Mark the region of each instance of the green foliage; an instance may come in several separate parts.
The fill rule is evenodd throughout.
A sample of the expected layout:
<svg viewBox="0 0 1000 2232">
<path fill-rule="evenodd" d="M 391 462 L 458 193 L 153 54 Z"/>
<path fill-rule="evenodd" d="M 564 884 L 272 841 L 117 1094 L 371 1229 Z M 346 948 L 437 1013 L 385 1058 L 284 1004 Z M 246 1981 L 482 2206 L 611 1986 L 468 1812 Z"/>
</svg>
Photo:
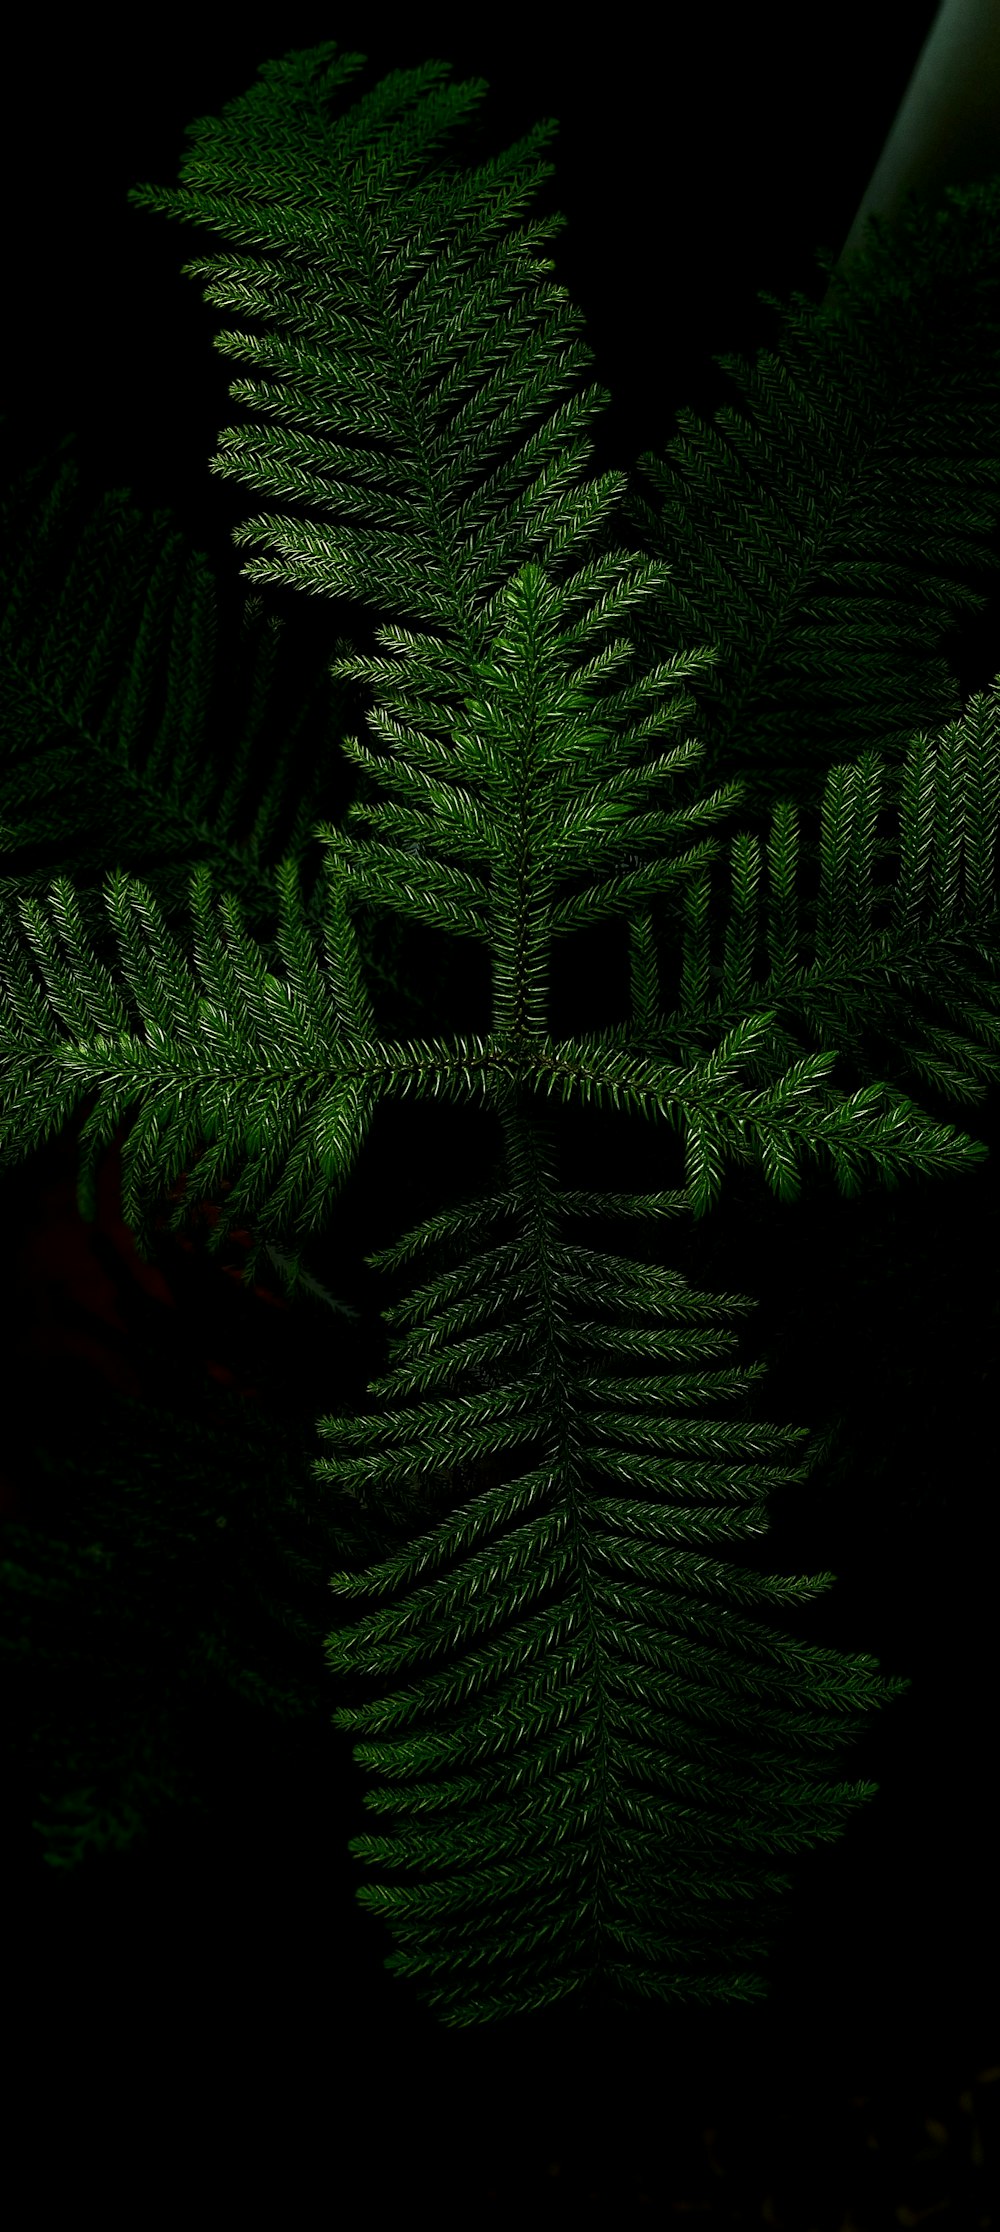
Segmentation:
<svg viewBox="0 0 1000 2232">
<path fill-rule="evenodd" d="M 390 1368 L 367 1386 L 378 1407 L 325 1414 L 311 1493 L 344 1619 L 322 1642 L 382 1831 L 350 1846 L 381 1874 L 357 1896 L 388 1917 L 403 1969 L 446 2023 L 489 2022 L 607 1981 L 620 1994 L 709 1999 L 760 1995 L 777 1859 L 836 1836 L 877 1785 L 835 1772 L 852 1739 L 907 1682 L 780 1627 L 835 1576 L 761 1574 L 726 1550 L 760 1541 L 776 1488 L 809 1480 L 825 1439 L 750 1418 L 736 1332 L 754 1297 L 701 1291 L 672 1263 L 635 1261 L 633 1235 L 710 1217 L 732 1166 L 760 1172 L 776 1201 L 795 1202 L 809 1164 L 832 1174 L 841 1192 L 974 1167 L 988 1150 L 911 1099 L 903 1081 L 975 1106 L 998 1073 L 996 836 L 1000 801 L 1000 681 L 961 710 L 944 660 L 914 656 L 979 598 L 957 579 L 1000 514 L 994 345 L 1000 189 L 966 190 L 931 223 L 912 215 L 822 314 L 801 301 L 783 350 L 745 377 L 754 419 L 724 413 L 643 466 L 665 499 L 659 518 L 622 473 L 585 477 L 600 388 L 573 392 L 591 354 L 540 244 L 563 220 L 521 224 L 553 124 L 468 171 L 436 156 L 485 91 L 432 62 L 337 106 L 360 61 L 329 44 L 266 66 L 247 96 L 191 128 L 178 190 L 134 189 L 136 205 L 196 219 L 237 245 L 187 264 L 211 302 L 263 328 L 227 327 L 217 346 L 253 371 L 229 390 L 250 420 L 223 432 L 212 468 L 273 502 L 238 528 L 246 580 L 353 598 L 379 616 L 377 657 L 340 638 L 327 676 L 366 691 L 367 742 L 333 715 L 326 740 L 360 780 L 340 818 L 318 810 L 319 765 L 279 856 L 274 840 L 292 763 L 282 746 L 248 839 L 235 840 L 273 667 L 263 655 L 220 805 L 205 719 L 214 673 L 211 589 L 160 523 L 142 533 L 114 498 L 68 558 L 58 539 L 65 488 L 29 478 L 0 654 L 8 724 L 0 818 L 63 850 L 55 876 L 9 852 L 0 897 L 0 1156 L 10 1169 L 85 1103 L 81 1196 L 123 1118 L 123 1212 L 146 1253 L 154 1208 L 186 1177 L 179 1207 L 234 1180 L 211 1245 L 249 1224 L 248 1284 L 266 1252 L 301 1282 L 304 1250 L 348 1200 L 381 1103 L 404 1098 L 485 1113 L 502 1141 L 500 1166 L 364 1261 L 380 1277 L 423 1266 L 391 1308 Z M 646 1191 L 565 1182 L 556 1099 L 585 1118 L 612 1109 L 680 1141 L 684 1182 Z M 551 992 L 555 950 L 595 928 L 625 936 L 626 1021 L 563 1031 Z M 83 741 L 123 803 L 102 895 L 111 935 L 79 902 L 92 861 L 63 805 Z M 394 1018 L 375 1008 L 376 922 L 401 928 Z M 489 976 L 489 1024 L 468 1017 L 459 954 Z M 931 315 L 944 271 L 961 407 Z M 424 934 L 440 958 L 432 990 L 401 964 Z M 308 836 L 323 847 L 322 873 L 304 890 Z M 274 1522 L 294 1506 L 294 1462 Z"/>
</svg>

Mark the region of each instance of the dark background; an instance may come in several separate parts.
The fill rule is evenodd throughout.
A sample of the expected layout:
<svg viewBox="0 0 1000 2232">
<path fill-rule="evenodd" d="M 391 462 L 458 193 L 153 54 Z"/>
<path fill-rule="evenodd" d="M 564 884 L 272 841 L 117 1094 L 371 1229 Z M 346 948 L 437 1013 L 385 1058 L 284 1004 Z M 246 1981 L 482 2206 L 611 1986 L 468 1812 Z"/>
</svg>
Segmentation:
<svg viewBox="0 0 1000 2232">
<path fill-rule="evenodd" d="M 347 1836 L 369 1826 L 347 1740 L 328 1726 L 332 1695 L 304 1725 L 277 1726 L 235 1702 L 189 1733 L 208 1813 L 166 1809 L 134 1846 L 63 1873 L 44 1868 L 30 1829 L 31 1773 L 22 1758 L 9 1779 L 7 1912 L 18 2098 L 56 2107 L 84 2188 L 104 2191 L 119 2147 L 163 2161 L 182 2186 L 197 2155 L 204 2202 L 321 2176 L 323 2201 L 376 2204 L 388 2180 L 431 2202 L 455 2182 L 472 2218 L 519 2202 L 648 2194 L 653 2216 L 689 2187 L 703 2127 L 736 2133 L 714 2204 L 799 2172 L 820 2198 L 846 2103 L 876 2087 L 910 2101 L 950 2098 L 1000 2050 L 991 1800 L 995 1780 L 992 1501 L 995 1494 L 996 1186 L 992 1168 L 910 1188 L 851 1219 L 829 1188 L 790 1216 L 745 1200 L 705 1246 L 704 1268 L 731 1291 L 760 1291 L 769 1416 L 813 1422 L 836 1408 L 848 1430 L 838 1474 L 808 1511 L 779 1515 L 768 1562 L 778 1571 L 838 1571 L 812 1631 L 915 1679 L 860 1747 L 856 1768 L 882 1785 L 836 1846 L 802 1860 L 769 2003 L 707 2011 L 655 2008 L 600 2018 L 560 2009 L 471 2032 L 446 2032 L 381 1965 L 390 1940 L 352 1896 L 363 1872 L 345 1851 Z M 25 126 L 4 136 L 8 333 L 2 393 L 30 455 L 56 432 L 73 429 L 94 487 L 127 486 L 142 505 L 168 504 L 223 580 L 239 567 L 228 533 L 246 499 L 206 470 L 229 406 L 231 367 L 210 345 L 216 317 L 178 266 L 195 248 L 189 230 L 125 202 L 130 184 L 175 184 L 184 126 L 245 89 L 264 59 L 332 37 L 370 59 L 359 85 L 438 56 L 491 84 L 482 127 L 495 148 L 557 115 L 556 173 L 536 203 L 570 219 L 551 252 L 587 323 L 598 378 L 611 392 L 594 471 L 663 445 L 683 404 L 706 414 L 734 397 L 712 353 L 753 353 L 774 331 L 755 290 L 821 292 L 813 248 L 842 245 L 935 10 L 879 4 L 828 11 L 701 10 L 617 11 L 598 40 L 564 14 L 424 10 L 388 31 L 365 13 L 291 8 L 267 26 L 217 11 L 131 17 L 120 42 L 102 25 L 28 23 L 10 101 Z M 302 1427 L 331 1405 L 329 1327 L 307 1342 L 288 1317 L 177 1250 L 162 1259 L 173 1312 L 139 1273 L 117 1213 L 110 1162 L 96 1235 L 75 1217 L 73 1157 L 64 1140 L 0 1179 L 9 1246 L 5 1507 L 41 1527 L 58 1524 L 65 1453 L 97 1433 L 117 1396 L 266 1396 Z M 969 687 L 1000 667 L 994 609 L 967 631 L 959 669 Z M 278 590 L 273 599 L 314 649 L 319 621 Z M 990 1138 L 996 1099 L 971 1129 Z M 378 1198 L 391 1230 L 392 1180 Z"/>
</svg>

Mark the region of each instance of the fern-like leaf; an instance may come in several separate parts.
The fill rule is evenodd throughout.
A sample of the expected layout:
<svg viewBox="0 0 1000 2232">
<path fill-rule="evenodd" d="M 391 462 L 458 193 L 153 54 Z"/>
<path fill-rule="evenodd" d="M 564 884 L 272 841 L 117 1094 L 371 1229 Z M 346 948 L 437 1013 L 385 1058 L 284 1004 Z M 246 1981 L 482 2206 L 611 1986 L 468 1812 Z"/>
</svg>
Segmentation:
<svg viewBox="0 0 1000 2232">
<path fill-rule="evenodd" d="M 147 1206 L 209 1140 L 191 1185 L 241 1171 L 215 1240 L 244 1212 L 271 1241 L 315 1227 L 348 1179 L 380 1095 L 487 1105 L 504 1131 L 504 1176 L 368 1259 L 377 1270 L 452 1250 L 389 1316 L 404 1328 L 373 1417 L 325 1417 L 316 1481 L 356 1506 L 367 1564 L 344 1562 L 331 1579 L 357 1616 L 326 1639 L 330 1667 L 385 1690 L 337 1714 L 383 1782 L 371 1806 L 397 1818 L 355 1852 L 406 1877 L 361 1893 L 389 1917 L 403 1966 L 450 2024 L 495 2019 L 605 1979 L 617 1990 L 709 1999 L 759 1993 L 767 1900 L 788 1885 L 772 1862 L 840 1829 L 875 1786 L 830 1775 L 837 1754 L 903 1681 L 884 1682 L 871 1658 L 801 1644 L 776 1623 L 834 1578 L 761 1576 L 724 1553 L 765 1534 L 770 1495 L 810 1473 L 786 1462 L 808 1430 L 726 1416 L 761 1372 L 735 1364 L 732 1319 L 753 1306 L 568 1232 L 572 1220 L 704 1217 L 721 1198 L 727 1161 L 760 1166 L 775 1196 L 794 1198 L 804 1157 L 828 1157 L 841 1189 L 975 1163 L 986 1150 L 928 1115 L 882 1075 L 845 1094 L 830 1073 L 873 1013 L 907 1064 L 921 1061 L 909 1003 L 928 986 L 950 998 L 955 1047 L 928 1040 L 935 1082 L 991 1072 L 996 799 L 992 716 L 956 726 L 933 769 L 922 736 L 899 774 L 901 683 L 914 630 L 899 627 L 901 537 L 884 490 L 849 506 L 836 478 L 877 419 L 855 382 L 847 416 L 836 399 L 837 358 L 863 364 L 862 325 L 811 335 L 800 380 L 764 361 L 756 385 L 765 433 L 702 443 L 688 481 L 716 473 L 721 526 L 689 506 L 700 579 L 672 587 L 673 527 L 637 514 L 655 549 L 610 547 L 626 476 L 587 477 L 586 424 L 607 397 L 568 393 L 590 354 L 537 246 L 556 221 L 517 228 L 551 124 L 467 174 L 437 156 L 484 88 L 446 85 L 443 64 L 394 75 L 337 116 L 333 101 L 361 62 L 329 45 L 270 64 L 246 98 L 193 128 L 180 189 L 131 196 L 227 233 L 235 252 L 190 264 L 213 301 L 264 323 L 219 342 L 255 374 L 230 391 L 263 423 L 225 430 L 214 467 L 279 502 L 240 528 L 247 578 L 380 603 L 379 659 L 339 644 L 331 672 L 372 688 L 371 743 L 342 738 L 369 787 L 340 823 L 318 821 L 326 888 L 310 918 L 292 853 L 279 865 L 276 951 L 248 932 L 233 891 L 212 921 L 210 864 L 192 871 L 193 967 L 146 883 L 116 870 L 104 893 L 129 999 L 89 940 L 70 878 L 16 897 L 23 939 L 0 908 L 0 1154 L 13 1160 L 96 1088 L 88 1149 L 138 1102 L 123 1154 L 126 1211 L 141 1238 Z M 378 1032 L 351 910 L 368 906 L 478 948 L 492 971 L 489 1027 Z M 684 1185 L 647 1194 L 564 1187 L 543 1102 L 619 1109 L 683 1135 Z M 803 722 L 802 674 L 853 608 L 861 564 L 873 593 L 826 663 L 825 679 L 855 711 L 863 759 L 834 763 L 817 726 L 801 801 L 783 787 L 789 759 L 774 728 L 740 722 L 770 659 Z M 616 917 L 628 926 L 632 1001 L 621 1027 L 561 1036 L 548 1006 L 553 943 Z M 825 776 L 815 919 L 800 933 L 796 807 L 814 805 Z M 702 693 L 741 662 L 732 723 L 705 742 L 682 728 Z M 766 966 L 760 970 L 758 818 L 772 807 Z M 713 975 L 709 944 L 711 870 L 727 885 L 726 947 Z M 666 994 L 655 924 L 678 931 L 679 1000 Z M 960 953 L 984 963 L 978 1006 L 956 999 Z M 962 598 L 937 576 L 922 599 L 937 626 Z M 901 815 L 877 855 L 882 776 Z M 813 590 L 816 566 L 837 569 L 838 609 Z M 847 524 L 843 553 L 819 529 L 822 508 Z M 900 440 L 924 436 L 914 396 Z M 946 537 L 945 563 L 979 552 Z M 969 534 L 986 516 L 955 499 Z"/>
</svg>

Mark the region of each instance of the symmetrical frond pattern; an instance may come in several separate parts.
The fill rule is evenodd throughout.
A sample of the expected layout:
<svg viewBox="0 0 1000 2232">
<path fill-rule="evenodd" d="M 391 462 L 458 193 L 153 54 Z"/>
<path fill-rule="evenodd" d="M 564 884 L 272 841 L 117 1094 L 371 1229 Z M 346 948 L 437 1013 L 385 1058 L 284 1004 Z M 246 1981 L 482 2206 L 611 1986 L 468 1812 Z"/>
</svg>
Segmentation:
<svg viewBox="0 0 1000 2232">
<path fill-rule="evenodd" d="M 490 641 L 492 608 L 512 573 L 529 553 L 561 572 L 576 569 L 607 528 L 627 481 L 622 472 L 584 478 L 591 448 L 586 429 L 609 398 L 598 385 L 573 393 L 594 354 L 580 336 L 584 321 L 538 251 L 565 218 L 516 224 L 531 194 L 554 167 L 540 156 L 557 125 L 542 122 L 512 148 L 473 169 L 443 169 L 434 158 L 488 90 L 482 80 L 451 87 L 443 62 L 391 74 L 339 115 L 334 108 L 364 57 L 338 54 L 332 42 L 274 64 L 222 117 L 198 120 L 177 188 L 136 187 L 129 196 L 137 205 L 181 215 L 264 250 L 190 259 L 183 270 L 204 279 L 207 301 L 261 320 L 263 333 L 228 326 L 218 338 L 219 350 L 255 370 L 229 390 L 258 423 L 225 429 L 212 470 L 281 499 L 281 509 L 247 519 L 234 538 L 267 551 L 243 565 L 245 577 L 371 601 L 376 580 L 379 615 L 411 628 L 421 655 L 405 669 L 410 714 L 425 735 L 448 739 L 474 664 Z"/>
<path fill-rule="evenodd" d="M 691 1050 L 752 1015 L 774 1018 L 773 1052 L 786 1060 L 793 1047 L 836 1045 L 863 1078 L 892 1074 L 935 1089 L 964 1106 L 981 1105 L 1000 1070 L 1000 912 L 997 905 L 1000 822 L 1000 683 L 972 697 L 961 721 L 946 724 L 938 739 L 920 731 L 911 741 L 902 771 L 895 836 L 877 840 L 886 769 L 875 752 L 831 770 L 825 783 L 819 838 L 820 879 L 816 906 L 807 910 L 801 900 L 800 813 L 787 799 L 773 809 L 766 855 L 757 836 L 743 831 L 730 845 L 729 886 L 719 910 L 711 908 L 707 873 L 688 887 L 677 1008 L 653 1033 L 676 1053 Z M 647 935 L 632 938 L 635 975 L 657 967 Z M 896 865 L 887 882 L 875 884 L 875 872 Z M 934 1021 L 934 1005 L 947 1021 Z"/>
<path fill-rule="evenodd" d="M 391 1819 L 383 1832 L 352 1839 L 351 1850 L 383 1871 L 358 1897 L 389 1918 L 397 1947 L 388 1964 L 417 1977 L 444 2022 L 494 2021 L 602 1980 L 619 1993 L 703 1999 L 760 1995 L 761 1923 L 773 1894 L 791 1883 L 769 1861 L 840 1831 L 847 1811 L 875 1793 L 871 1783 L 830 1780 L 829 1763 L 880 1700 L 909 1686 L 879 1677 L 874 1659 L 803 1645 L 761 1617 L 832 1586 L 833 1574 L 778 1579 L 733 1567 L 725 1546 L 767 1532 L 767 1499 L 779 1483 L 808 1477 L 782 1461 L 806 1430 L 735 1422 L 722 1415 L 759 1371 L 721 1362 L 738 1346 L 728 1326 L 752 1298 L 698 1294 L 678 1274 L 564 1240 L 552 1227 L 553 1194 L 535 1194 L 530 1209 L 514 1192 L 452 1219 L 457 1266 L 390 1315 L 409 1329 L 396 1339 L 393 1372 L 371 1389 L 387 1404 L 376 1418 L 320 1422 L 336 1455 L 317 1464 L 319 1475 L 386 1511 L 458 1457 L 489 1466 L 493 1481 L 375 1568 L 330 1577 L 344 1597 L 376 1596 L 377 1607 L 327 1639 L 333 1671 L 379 1680 L 383 1694 L 333 1717 L 359 1739 L 354 1756 L 381 1780 L 365 1802 Z M 686 1198 L 575 1195 L 558 1198 L 561 1217 L 678 1218 Z M 376 1261 L 394 1263 L 440 1233 L 440 1222 Z M 480 1395 L 466 1393 L 470 1371 L 488 1375 Z"/>
<path fill-rule="evenodd" d="M 503 1133 L 503 1182 L 466 1181 L 457 1200 L 366 1260 L 384 1273 L 423 1259 L 426 1275 L 385 1317 L 400 1329 L 371 1414 L 323 1416 L 313 1477 L 328 1499 L 344 1620 L 324 1641 L 331 1671 L 380 1692 L 338 1708 L 387 1825 L 353 1850 L 393 1876 L 358 1893 L 388 1917 L 404 1968 L 448 2024 L 497 2020 L 604 1980 L 618 1992 L 707 1999 L 758 1994 L 778 1858 L 835 1835 L 875 1785 L 839 1774 L 839 1754 L 905 1679 L 883 1679 L 872 1657 L 810 1646 L 778 1624 L 834 1577 L 762 1575 L 730 1549 L 759 1543 L 776 1489 L 807 1480 L 818 1452 L 789 1463 L 809 1429 L 752 1420 L 734 1326 L 753 1298 L 701 1292 L 670 1265 L 670 1223 L 711 1214 L 732 1164 L 757 1166 L 776 1199 L 795 1200 L 806 1161 L 827 1163 L 841 1191 L 975 1165 L 987 1150 L 907 1097 L 906 1075 L 969 1103 L 997 1073 L 999 682 L 961 714 L 945 666 L 912 655 L 977 598 L 956 579 L 1000 514 L 1000 419 L 981 350 L 942 370 L 902 287 L 899 332 L 879 341 L 876 302 L 892 294 L 892 255 L 834 318 L 801 309 L 792 341 L 750 375 L 757 424 L 726 415 L 649 467 L 666 499 L 659 520 L 617 473 L 588 479 L 587 426 L 607 397 L 575 386 L 592 356 L 541 243 L 563 220 L 521 224 L 553 124 L 470 170 L 441 152 L 486 88 L 448 85 L 446 64 L 393 74 L 346 107 L 341 95 L 363 60 L 329 44 L 268 64 L 246 96 L 190 128 L 179 189 L 137 188 L 131 200 L 214 227 L 232 247 L 185 266 L 240 321 L 217 344 L 249 371 L 229 391 L 251 422 L 224 430 L 213 469 L 272 499 L 235 537 L 258 548 L 243 575 L 379 608 L 378 657 L 340 639 L 329 675 L 369 690 L 368 735 L 337 739 L 366 786 L 339 819 L 307 809 L 324 861 L 311 899 L 301 889 L 306 807 L 272 875 L 279 920 L 273 944 L 256 915 L 283 776 L 277 766 L 247 852 L 233 863 L 231 804 L 250 790 L 242 744 L 217 814 L 209 774 L 190 800 L 198 826 L 149 877 L 105 861 L 104 903 L 118 958 L 85 921 L 75 873 L 13 875 L 0 890 L 0 1156 L 8 1167 L 96 1094 L 82 1137 L 88 1166 L 128 1109 L 123 1206 L 142 1247 L 150 1209 L 186 1171 L 195 1193 L 237 1178 L 213 1244 L 239 1214 L 255 1221 L 250 1258 L 318 1230 L 346 1187 L 384 1095 L 488 1107 Z M 180 807 L 210 683 L 211 602 L 171 545 L 132 558 L 124 512 L 109 513 L 46 604 L 34 584 L 66 492 L 57 478 L 18 557 L 0 673 L 12 713 L 10 766 L 38 822 L 69 843 L 37 710 L 42 669 L 57 677 L 59 720 L 87 724 L 127 775 L 166 643 L 167 698 L 152 762 L 170 818 Z M 475 952 L 489 966 L 490 1021 L 380 1028 L 371 997 L 365 911 Z M 627 1113 L 681 1139 L 684 1183 L 646 1192 L 563 1182 L 554 1101 Z M 628 933 L 629 1020 L 611 1029 L 561 1033 L 549 1002 L 554 941 L 620 922 Z M 956 198 L 933 237 L 901 250 L 986 292 L 996 284 L 1000 191 Z M 628 1242 L 658 1222 L 667 1261 L 636 1261 Z M 170 918 L 182 850 L 193 935 Z M 839 1055 L 866 1080 L 848 1092 L 832 1081 Z M 620 1248 L 586 1231 L 596 1218 L 623 1225 Z"/>
</svg>

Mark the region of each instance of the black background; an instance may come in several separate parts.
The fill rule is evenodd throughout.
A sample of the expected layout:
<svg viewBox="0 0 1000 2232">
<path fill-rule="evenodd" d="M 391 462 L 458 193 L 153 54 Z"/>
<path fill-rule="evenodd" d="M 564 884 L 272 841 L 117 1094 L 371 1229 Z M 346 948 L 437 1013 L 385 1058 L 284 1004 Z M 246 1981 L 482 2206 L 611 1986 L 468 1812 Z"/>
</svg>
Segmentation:
<svg viewBox="0 0 1000 2232">
<path fill-rule="evenodd" d="M 54 2101 L 87 2180 L 104 2190 L 119 2148 L 168 2162 L 182 2189 L 195 2159 L 205 2205 L 273 2185 L 279 2198 L 316 2179 L 322 2206 L 376 2204 L 388 2180 L 432 2203 L 453 2176 L 474 2221 L 488 2197 L 633 2192 L 639 2174 L 663 2208 L 700 2125 L 742 2118 L 743 2146 L 822 2163 L 826 2112 L 866 2084 L 909 2087 L 998 2058 L 997 1936 L 989 1821 L 995 1777 L 993 1607 L 996 1184 L 991 1169 L 908 1188 L 852 1220 L 830 1188 L 792 1214 L 749 1199 L 704 1247 L 703 1267 L 721 1288 L 761 1293 L 768 1416 L 813 1422 L 836 1408 L 849 1422 L 839 1473 L 810 1510 L 776 1516 L 774 1570 L 840 1574 L 811 1631 L 916 1679 L 859 1749 L 857 1768 L 882 1786 L 839 1844 L 796 1864 L 798 1889 L 766 2006 L 638 2011 L 600 2019 L 557 2008 L 488 2030 L 446 2032 L 381 1965 L 390 1941 L 352 1898 L 363 1872 L 344 1852 L 347 1835 L 368 1826 L 349 1749 L 323 1705 L 307 1728 L 273 1730 L 243 1707 L 203 1734 L 209 1818 L 166 1817 L 137 1848 L 60 1877 L 44 1870 L 15 1804 L 7 1842 L 16 2018 L 11 2028 L 24 2102 Z M 143 505 L 168 504 L 223 579 L 239 567 L 229 534 L 246 501 L 206 469 L 230 410 L 228 365 L 211 346 L 215 315 L 179 268 L 194 236 L 125 200 L 130 184 L 175 184 L 185 125 L 246 89 L 264 59 L 332 37 L 370 60 L 359 87 L 436 56 L 490 83 L 483 130 L 496 148 L 556 115 L 555 173 L 536 203 L 570 219 L 551 253 L 587 323 L 598 378 L 613 398 L 597 437 L 595 471 L 664 443 L 683 404 L 706 414 L 734 397 L 712 353 L 753 353 L 774 331 L 755 290 L 820 292 L 813 247 L 842 245 L 935 10 L 924 3 L 796 12 L 736 8 L 614 12 L 600 37 L 580 35 L 573 15 L 424 9 L 387 29 L 364 13 L 293 8 L 267 24 L 220 11 L 130 17 L 128 32 L 29 24 L 10 98 L 17 125 L 4 139 L 8 332 L 2 395 L 30 454 L 54 433 L 74 428 L 95 487 L 126 485 Z M 41 1437 L 101 1415 L 107 1377 L 57 1343 L 28 1367 L 24 1326 L 8 1325 L 10 1476 L 32 1478 Z M 234 1378 L 261 1377 L 265 1349 L 303 1419 L 330 1407 L 329 1375 L 268 1312 L 263 1336 L 247 1330 L 248 1297 L 216 1285 L 189 1295 L 193 1341 L 241 1356 Z M 0 1183 L 16 1274 L 10 1317 L 39 1295 L 54 1196 L 66 1204 L 71 1168 L 56 1142 Z M 964 638 L 959 671 L 968 686 L 1000 667 L 993 609 Z M 125 1374 L 161 1324 L 140 1295 L 115 1352 Z M 970 1129 L 991 1138 L 996 1096 Z"/>
</svg>

